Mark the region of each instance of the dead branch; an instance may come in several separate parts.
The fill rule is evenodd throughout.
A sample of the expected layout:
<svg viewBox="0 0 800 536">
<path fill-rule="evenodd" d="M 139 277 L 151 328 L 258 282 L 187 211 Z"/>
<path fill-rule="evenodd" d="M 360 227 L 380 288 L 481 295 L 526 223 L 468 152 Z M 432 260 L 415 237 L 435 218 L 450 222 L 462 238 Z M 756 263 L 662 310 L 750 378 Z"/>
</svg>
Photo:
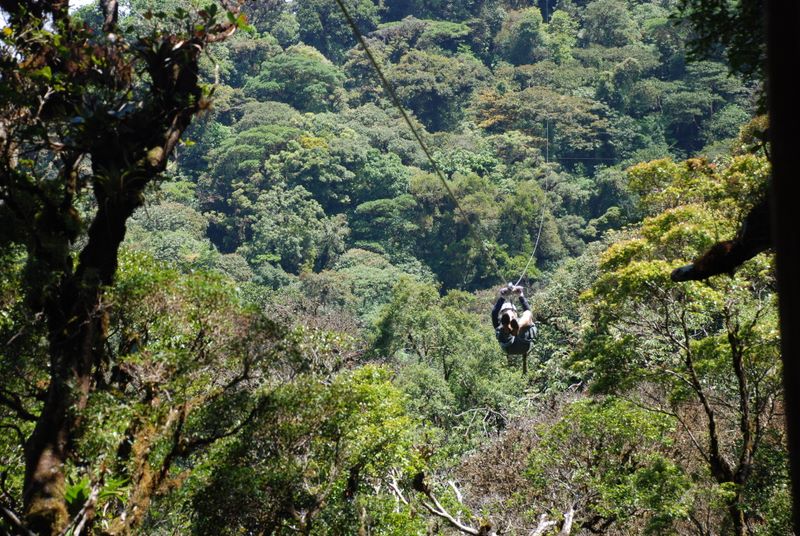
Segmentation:
<svg viewBox="0 0 800 536">
<path fill-rule="evenodd" d="M 404 496 L 398 485 L 396 472 L 392 471 L 389 476 L 390 479 L 388 483 L 389 487 L 398 499 L 401 502 L 407 506 L 409 506 L 409 502 Z"/>
<path fill-rule="evenodd" d="M 425 473 L 418 473 L 412 481 L 412 485 L 415 490 L 425 496 L 428 500 L 424 500 L 420 501 L 421 505 L 433 515 L 443 519 L 460 532 L 474 536 L 496 536 L 496 532 L 492 530 L 491 523 L 483 523 L 477 528 L 472 527 L 463 523 L 444 508 L 433 493 L 431 488 L 426 481 Z"/>
<path fill-rule="evenodd" d="M 12 528 L 15 529 L 18 534 L 25 536 L 37 536 L 25 527 L 16 513 L 12 510 L 0 502 L 0 516 L 7 521 Z"/>
<path fill-rule="evenodd" d="M 421 501 L 422 506 L 432 514 L 445 520 L 452 526 L 462 533 L 477 536 L 490 535 L 495 533 L 491 532 L 481 532 L 481 529 L 477 529 L 464 524 L 454 517 L 447 511 L 443 507 L 432 493 L 428 493 L 427 497 L 431 500 L 433 504 L 429 503 L 425 501 Z"/>
<path fill-rule="evenodd" d="M 575 515 L 575 510 L 574 505 L 570 505 L 569 509 L 564 513 L 564 520 L 560 531 L 558 536 L 569 536 L 571 532 L 574 519 Z"/>
<path fill-rule="evenodd" d="M 552 520 L 548 520 L 546 514 L 541 514 L 536 528 L 532 531 L 530 536 L 541 536 L 552 527 L 558 523 Z"/>
<path fill-rule="evenodd" d="M 460 491 L 453 480 L 449 480 L 451 481 L 448 481 L 449 486 L 452 488 L 456 496 L 456 498 L 459 504 L 463 504 L 463 499 L 462 495 Z"/>
</svg>

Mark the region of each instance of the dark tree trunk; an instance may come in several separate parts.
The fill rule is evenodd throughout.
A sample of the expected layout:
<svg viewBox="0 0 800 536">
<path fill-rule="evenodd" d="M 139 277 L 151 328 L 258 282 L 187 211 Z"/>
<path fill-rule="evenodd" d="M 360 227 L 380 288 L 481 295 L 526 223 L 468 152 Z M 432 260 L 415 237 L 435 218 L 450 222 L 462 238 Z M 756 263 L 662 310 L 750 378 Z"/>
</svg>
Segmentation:
<svg viewBox="0 0 800 536">
<path fill-rule="evenodd" d="M 92 386 L 93 373 L 100 364 L 106 333 L 106 318 L 102 303 L 103 287 L 112 284 L 118 261 L 119 246 L 124 238 L 126 220 L 139 204 L 139 192 L 134 191 L 119 199 L 106 199 L 99 195 L 100 207 L 90 228 L 88 242 L 80 254 L 78 266 L 74 274 L 66 274 L 46 299 L 45 309 L 48 316 L 51 380 L 43 409 L 32 434 L 25 445 L 26 468 L 24 486 L 24 500 L 26 519 L 31 529 L 38 534 L 60 533 L 67 524 L 68 516 L 64 498 L 65 482 L 63 469 L 69 455 L 70 443 L 80 425 L 80 412 L 85 408 Z"/>
<path fill-rule="evenodd" d="M 112 284 L 117 269 L 119 249 L 125 235 L 127 220 L 142 203 L 144 190 L 166 167 L 167 159 L 195 114 L 205 105 L 198 81 L 197 60 L 206 41 L 179 41 L 175 38 L 166 38 L 143 55 L 152 81 L 151 99 L 141 111 L 126 118 L 126 124 L 108 124 L 110 131 L 97 133 L 85 151 L 92 155 L 94 195 L 98 208 L 88 232 L 88 241 L 80 253 L 74 275 L 71 270 L 72 262 L 65 247 L 61 264 L 63 276 L 55 288 L 45 295 L 49 332 L 51 381 L 45 405 L 25 449 L 26 469 L 24 488 L 24 504 L 27 524 L 39 534 L 58 534 L 68 523 L 64 494 L 64 465 L 68 458 L 70 446 L 80 425 L 80 413 L 85 407 L 92 388 L 92 378 L 102 363 L 101 356 L 106 334 L 106 320 L 102 300 L 104 288 Z M 217 37 L 223 38 L 231 33 L 233 27 L 223 26 Z"/>
<path fill-rule="evenodd" d="M 797 178 L 796 152 L 800 136 L 797 126 L 800 116 L 798 109 L 795 78 L 800 44 L 797 34 L 797 25 L 800 20 L 800 3 L 777 0 L 767 0 L 768 42 L 768 91 L 773 171 L 772 213 L 773 242 L 776 252 L 776 266 L 778 286 L 783 367 L 784 371 L 785 407 L 793 501 L 793 519 L 795 532 L 800 532 L 800 390 L 800 339 L 798 335 L 800 320 L 800 237 L 797 231 L 797 199 L 795 190 Z"/>
<path fill-rule="evenodd" d="M 209 44 L 228 38 L 245 20 L 238 17 L 241 0 L 221 2 L 228 15 L 226 22 L 217 22 L 211 10 L 196 12 L 203 23 L 183 33 L 151 33 L 129 43 L 116 34 L 117 0 L 101 0 L 104 31 L 109 39 L 96 39 L 69 25 L 68 1 L 47 2 L 0 0 L 19 41 L 19 54 L 23 62 L 3 64 L 3 74 L 17 70 L 27 71 L 27 77 L 8 76 L 9 94 L 19 96 L 19 109 L 0 115 L 0 137 L 9 136 L 5 125 L 29 122 L 28 128 L 14 130 L 19 138 L 3 142 L 7 152 L 0 157 L 4 182 L 1 203 L 8 203 L 15 222 L 22 226 L 15 238 L 26 244 L 28 257 L 26 298 L 35 311 L 43 311 L 47 322 L 49 351 L 49 384 L 41 413 L 24 449 L 26 467 L 23 486 L 25 522 L 35 534 L 59 534 L 70 522 L 65 501 L 65 467 L 81 428 L 81 415 L 103 370 L 107 320 L 103 299 L 105 288 L 113 283 L 127 220 L 142 203 L 144 189 L 166 168 L 167 160 L 193 117 L 210 103 L 198 79 L 198 58 Z M 37 150 L 62 171 L 58 180 L 18 170 L 16 147 L 26 145 Z M 76 263 L 70 251 L 82 229 L 74 198 L 92 186 L 97 210 Z M 43 68 L 69 82 L 57 91 L 31 83 L 30 70 Z M 61 48 L 45 39 L 31 38 L 29 30 L 39 30 L 50 15 L 57 23 L 52 31 L 63 31 Z M 79 177 L 77 168 L 83 156 L 91 157 L 93 177 Z M 65 123 L 73 124 L 77 112 L 86 128 L 65 131 Z M 102 98 L 85 99 L 99 88 Z M 27 93 L 34 90 L 42 94 L 29 101 Z"/>
<path fill-rule="evenodd" d="M 24 489 L 25 512 L 30 528 L 38 534 L 47 534 L 61 531 L 68 521 L 66 507 L 63 499 L 65 484 L 63 467 L 67 459 L 72 431 L 80 425 L 78 413 L 85 408 L 90 388 L 92 364 L 95 358 L 98 336 L 101 326 L 96 314 L 89 311 L 82 311 L 86 314 L 71 315 L 71 321 L 63 322 L 61 318 L 50 322 L 50 341 L 52 377 L 43 409 L 34 431 L 25 446 L 26 467 Z M 90 308 L 90 303 L 82 303 L 78 308 Z M 66 309 L 71 312 L 80 312 L 73 309 Z"/>
<path fill-rule="evenodd" d="M 746 518 L 744 510 L 743 499 L 741 493 L 737 493 L 737 497 L 729 505 L 728 510 L 732 522 L 734 535 L 737 536 L 747 536 L 748 532 Z"/>
</svg>

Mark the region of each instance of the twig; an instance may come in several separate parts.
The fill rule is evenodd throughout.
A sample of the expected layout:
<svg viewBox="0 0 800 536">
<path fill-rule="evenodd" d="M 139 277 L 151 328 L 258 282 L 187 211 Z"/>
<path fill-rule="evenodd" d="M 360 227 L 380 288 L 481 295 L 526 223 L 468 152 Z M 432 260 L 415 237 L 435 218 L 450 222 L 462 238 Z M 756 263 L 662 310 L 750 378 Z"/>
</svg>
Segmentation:
<svg viewBox="0 0 800 536">
<path fill-rule="evenodd" d="M 24 536 L 37 536 L 25 527 L 19 518 L 14 511 L 7 507 L 3 504 L 0 504 L 0 515 L 15 529 Z"/>
<path fill-rule="evenodd" d="M 89 496 L 81 509 L 68 526 L 63 529 L 59 536 L 64 536 L 69 533 L 73 536 L 79 536 L 92 515 L 96 501 L 99 496 L 100 488 L 102 487 L 101 482 L 97 482 L 93 487 Z"/>
<path fill-rule="evenodd" d="M 450 480 L 451 481 L 448 481 L 449 486 L 452 488 L 456 496 L 456 498 L 459 504 L 463 504 L 463 499 L 462 495 L 460 491 L 457 487 L 454 481 Z"/>
</svg>

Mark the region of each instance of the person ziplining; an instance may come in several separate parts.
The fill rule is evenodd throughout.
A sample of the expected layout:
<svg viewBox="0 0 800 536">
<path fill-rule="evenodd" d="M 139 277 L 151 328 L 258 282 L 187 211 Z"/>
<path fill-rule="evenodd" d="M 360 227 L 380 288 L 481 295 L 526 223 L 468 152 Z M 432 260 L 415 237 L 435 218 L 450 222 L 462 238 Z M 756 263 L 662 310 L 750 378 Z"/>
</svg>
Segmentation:
<svg viewBox="0 0 800 536">
<path fill-rule="evenodd" d="M 529 303 L 524 295 L 523 286 L 509 284 L 500 288 L 498 299 L 491 313 L 492 325 L 494 326 L 497 340 L 504 352 L 508 354 L 525 356 L 529 351 L 532 343 L 537 334 L 537 330 Z M 514 296 L 518 297 L 523 313 L 517 316 L 517 310 L 511 300 Z"/>
<path fill-rule="evenodd" d="M 500 289 L 500 296 L 492 312 L 492 320 L 498 342 L 506 354 L 523 356 L 522 364 L 523 374 L 527 374 L 527 356 L 537 331 L 528 302 L 519 283 L 524 278 L 531 263 L 534 259 L 541 234 L 546 212 L 542 205 L 539 225 L 533 250 L 519 280 L 514 284 L 509 283 Z M 456 210 L 461 216 L 472 236 L 500 278 L 500 268 L 496 260 L 491 254 L 476 227 L 479 223 L 477 217 L 474 225 L 462 207 L 424 140 L 402 105 L 394 88 L 383 72 L 371 51 L 366 41 L 349 12 L 343 0 L 335 0 L 352 31 L 365 53 L 388 97 L 397 109 L 425 155 L 434 173 L 453 202 Z M 508 298 L 517 295 L 524 313 L 517 317 L 516 308 Z M 549 121 L 545 122 L 546 155 L 545 162 L 549 162 Z"/>
</svg>

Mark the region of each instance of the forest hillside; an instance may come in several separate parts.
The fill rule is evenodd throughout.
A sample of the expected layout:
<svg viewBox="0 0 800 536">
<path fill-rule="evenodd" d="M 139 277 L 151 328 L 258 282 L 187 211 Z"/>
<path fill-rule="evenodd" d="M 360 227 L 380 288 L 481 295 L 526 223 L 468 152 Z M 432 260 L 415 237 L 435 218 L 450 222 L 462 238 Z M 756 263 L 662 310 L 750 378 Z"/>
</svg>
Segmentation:
<svg viewBox="0 0 800 536">
<path fill-rule="evenodd" d="M 730 274 L 676 284 L 669 273 L 732 236 L 763 197 L 770 174 L 760 38 L 747 2 L 723 2 L 710 20 L 702 2 L 687 0 L 342 0 L 392 91 L 387 91 L 335 0 L 268 0 L 211 4 L 197 0 L 111 0 L 69 7 L 66 2 L 0 1 L 0 533 L 63 535 L 590 535 L 786 536 L 792 532 L 773 256 L 759 254 Z M 528 354 L 504 354 L 489 315 L 508 281 L 523 286 L 538 331 Z"/>
</svg>

